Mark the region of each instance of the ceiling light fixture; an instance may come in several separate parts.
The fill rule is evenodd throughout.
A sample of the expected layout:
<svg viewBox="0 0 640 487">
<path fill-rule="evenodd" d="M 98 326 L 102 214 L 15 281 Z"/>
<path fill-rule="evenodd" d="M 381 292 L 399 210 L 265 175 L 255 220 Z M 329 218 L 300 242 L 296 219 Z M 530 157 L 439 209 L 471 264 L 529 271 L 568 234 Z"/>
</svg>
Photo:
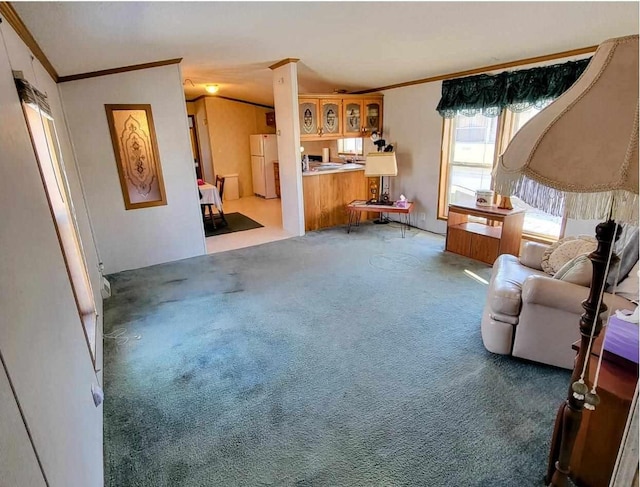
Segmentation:
<svg viewBox="0 0 640 487">
<path fill-rule="evenodd" d="M 218 92 L 219 88 L 219 86 L 217 85 L 206 85 L 206 87 L 205 88 L 208 93 L 214 94 Z"/>
</svg>

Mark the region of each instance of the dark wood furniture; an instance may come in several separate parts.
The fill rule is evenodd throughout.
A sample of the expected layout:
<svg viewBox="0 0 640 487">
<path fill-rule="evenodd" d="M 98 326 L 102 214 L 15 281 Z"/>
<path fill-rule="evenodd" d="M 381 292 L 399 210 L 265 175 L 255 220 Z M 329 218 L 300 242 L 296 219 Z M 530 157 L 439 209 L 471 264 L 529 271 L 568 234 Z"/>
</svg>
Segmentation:
<svg viewBox="0 0 640 487">
<path fill-rule="evenodd" d="M 276 195 L 279 199 L 281 197 L 280 186 L 279 165 L 278 161 L 273 163 L 274 169 L 275 189 Z"/>
<path fill-rule="evenodd" d="M 217 227 L 215 219 L 216 217 L 216 212 L 214 212 L 212 204 L 201 204 L 202 215 L 203 217 L 203 221 L 205 224 L 207 219 L 211 219 L 210 220 L 214 229 L 218 228 Z M 215 185 L 218 191 L 220 198 L 221 202 L 223 198 L 225 178 L 220 176 L 216 176 Z M 224 213 L 223 208 L 218 209 L 218 216 L 222 222 L 226 225 L 227 223 Z"/>
<path fill-rule="evenodd" d="M 503 253 L 519 256 L 525 210 L 511 210 L 501 209 L 496 206 L 484 207 L 475 205 L 449 204 L 445 250 L 487 263 L 492 265 L 497 257 Z M 470 216 L 482 218 L 483 222 L 468 221 Z"/>
<path fill-rule="evenodd" d="M 570 478 L 579 487 L 607 487 L 610 481 L 630 409 L 638 377 L 638 365 L 604 351 L 597 392 L 601 400 L 595 411 L 583 410 L 581 423 L 577 434 L 570 461 Z M 599 356 L 602 351 L 603 334 L 594 341 L 589 361 L 587 384 L 593 384 Z M 557 458 L 552 454 L 549 460 L 547 479 L 550 481 Z M 559 439 L 559 429 L 556 424 L 552 441 L 552 452 Z M 580 350 L 580 340 L 573 345 L 574 350 Z"/>
</svg>

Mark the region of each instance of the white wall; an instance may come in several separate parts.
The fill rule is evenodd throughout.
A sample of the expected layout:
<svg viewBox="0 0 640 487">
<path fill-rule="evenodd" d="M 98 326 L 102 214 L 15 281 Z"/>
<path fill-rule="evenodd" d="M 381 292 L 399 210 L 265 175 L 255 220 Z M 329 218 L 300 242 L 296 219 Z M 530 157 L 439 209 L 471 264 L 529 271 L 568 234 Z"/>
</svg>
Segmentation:
<svg viewBox="0 0 640 487">
<path fill-rule="evenodd" d="M 31 486 L 36 487 L 45 486 L 44 477 L 37 462 L 34 450 L 29 440 L 26 428 L 21 416 L 7 376 L 3 367 L 0 366 L 0 472 L 2 472 L 2 485 L 13 486 Z"/>
<path fill-rule="evenodd" d="M 5 20 L 0 26 L 7 48 L 0 48 L 0 210 L 0 339 L 0 349 L 33 441 L 31 449 L 37 451 L 50 486 L 98 486 L 103 484 L 102 433 L 102 407 L 94 407 L 90 386 L 98 383 L 78 313 L 32 145 L 10 70 L 21 70 L 28 81 L 47 94 L 52 107 L 70 182 L 92 284 L 99 283 L 96 252 L 91 240 L 84 203 L 77 193 L 78 182 L 55 84 L 38 62 L 33 60 L 26 47 Z M 42 475 L 25 441 L 26 427 L 17 422 L 16 409 L 1 370 L 0 429 L 3 435 L 13 430 L 17 436 L 8 444 L 0 441 L 0 455 L 3 459 L 0 481 L 3 485 L 14 477 L 18 486 L 41 484 Z M 101 348 L 99 348 L 96 367 L 101 368 Z M 102 325 L 100 316 L 97 331 L 101 337 Z M 8 458 L 14 459 L 8 466 L 3 462 Z M 97 304 L 101 315 L 101 300 Z"/>
<path fill-rule="evenodd" d="M 402 193 L 416 204 L 412 218 L 412 224 L 422 229 L 443 234 L 446 230 L 446 222 L 437 220 L 437 210 L 442 129 L 442 118 L 435 109 L 441 96 L 441 82 L 434 82 L 385 91 L 384 96 L 383 137 L 387 142 L 396 142 L 397 148 L 398 177 L 391 178 L 390 190 L 395 199 Z"/>
<path fill-rule="evenodd" d="M 106 274 L 201 255 L 206 252 L 195 174 L 188 131 L 187 115 L 178 64 L 63 83 L 60 88 L 79 167 L 85 185 L 87 202 L 94 224 L 95 231 Z M 134 210 L 125 210 L 116 164 L 105 112 L 104 104 L 151 104 L 168 205 Z"/>
</svg>

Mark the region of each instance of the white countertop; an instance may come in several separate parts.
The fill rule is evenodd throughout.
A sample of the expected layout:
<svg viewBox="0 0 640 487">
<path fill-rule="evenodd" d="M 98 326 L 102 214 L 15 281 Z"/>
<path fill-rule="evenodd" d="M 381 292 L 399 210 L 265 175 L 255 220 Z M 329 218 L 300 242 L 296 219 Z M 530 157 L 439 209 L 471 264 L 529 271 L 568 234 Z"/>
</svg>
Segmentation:
<svg viewBox="0 0 640 487">
<path fill-rule="evenodd" d="M 363 164 L 347 163 L 343 165 L 345 167 L 339 167 L 328 169 L 321 169 L 323 170 L 313 169 L 302 173 L 302 177 L 309 176 L 314 176 L 326 174 L 330 174 L 347 172 L 360 171 L 364 171 L 365 167 Z"/>
</svg>

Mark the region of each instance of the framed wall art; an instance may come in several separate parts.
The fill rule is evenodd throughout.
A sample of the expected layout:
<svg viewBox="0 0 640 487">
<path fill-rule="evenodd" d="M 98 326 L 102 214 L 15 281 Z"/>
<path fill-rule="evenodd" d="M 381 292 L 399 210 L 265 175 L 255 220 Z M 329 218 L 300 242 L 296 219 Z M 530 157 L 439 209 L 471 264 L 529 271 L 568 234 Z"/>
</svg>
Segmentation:
<svg viewBox="0 0 640 487">
<path fill-rule="evenodd" d="M 151 108 L 150 104 L 106 104 L 105 108 L 114 152 L 125 206 L 127 210 L 158 206 L 167 204 L 160 160 L 157 145 Z"/>
</svg>

